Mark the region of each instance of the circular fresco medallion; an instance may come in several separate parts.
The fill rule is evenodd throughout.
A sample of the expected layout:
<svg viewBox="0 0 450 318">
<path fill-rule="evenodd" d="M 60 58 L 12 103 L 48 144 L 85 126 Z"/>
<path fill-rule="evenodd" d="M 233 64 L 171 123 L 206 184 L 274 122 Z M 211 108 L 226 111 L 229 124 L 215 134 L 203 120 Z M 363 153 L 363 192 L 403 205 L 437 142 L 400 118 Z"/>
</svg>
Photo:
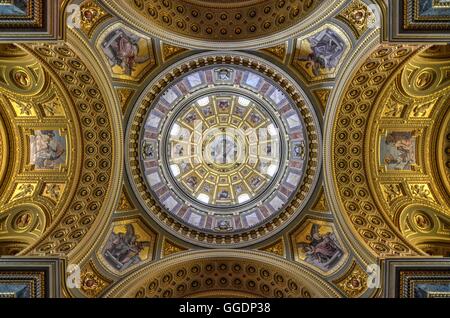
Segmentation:
<svg viewBox="0 0 450 318">
<path fill-rule="evenodd" d="M 172 223 L 157 221 L 172 231 L 191 232 L 187 237 L 201 243 L 223 246 L 242 242 L 246 236 L 247 245 L 252 240 L 247 233 L 272 222 L 280 224 L 286 222 L 274 221 L 284 210 L 285 216 L 297 214 L 308 197 L 317 174 L 318 148 L 317 119 L 298 92 L 290 89 L 290 94 L 278 83 L 265 74 L 246 66 L 213 64 L 189 70 L 173 79 L 157 94 L 153 94 L 151 84 L 147 95 L 136 106 L 131 124 L 133 132 L 138 127 L 139 133 L 130 133 L 130 150 L 138 148 L 138 152 L 130 151 L 130 173 L 139 177 L 134 184 L 140 198 L 151 214 L 164 213 Z M 274 230 L 273 224 L 261 232 L 262 236 Z M 235 241 L 227 243 L 227 237 Z M 306 125 L 304 115 L 308 116 Z"/>
</svg>

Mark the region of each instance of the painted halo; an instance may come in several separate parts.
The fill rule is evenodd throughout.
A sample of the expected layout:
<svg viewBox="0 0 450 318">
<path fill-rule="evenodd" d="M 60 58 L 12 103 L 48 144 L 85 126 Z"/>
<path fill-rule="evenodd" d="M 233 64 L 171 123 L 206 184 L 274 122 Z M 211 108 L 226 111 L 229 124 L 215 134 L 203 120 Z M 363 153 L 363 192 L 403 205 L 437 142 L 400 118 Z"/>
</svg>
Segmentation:
<svg viewBox="0 0 450 318">
<path fill-rule="evenodd" d="M 314 187 L 320 165 L 318 121 L 303 93 L 293 80 L 280 70 L 274 73 L 275 67 L 255 57 L 227 52 L 222 55 L 212 55 L 202 54 L 180 62 L 151 83 L 135 107 L 129 127 L 129 171 L 133 178 L 132 184 L 141 202 L 155 220 L 172 232 L 194 243 L 216 247 L 248 245 L 272 233 L 300 212 Z M 226 65 L 221 59 L 231 59 Z"/>
</svg>

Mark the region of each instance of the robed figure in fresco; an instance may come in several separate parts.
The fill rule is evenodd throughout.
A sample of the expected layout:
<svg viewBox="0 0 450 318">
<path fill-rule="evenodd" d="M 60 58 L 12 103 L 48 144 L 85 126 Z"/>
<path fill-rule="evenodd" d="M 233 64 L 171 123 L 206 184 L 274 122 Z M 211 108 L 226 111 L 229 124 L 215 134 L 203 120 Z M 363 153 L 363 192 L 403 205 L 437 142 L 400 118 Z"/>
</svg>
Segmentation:
<svg viewBox="0 0 450 318">
<path fill-rule="evenodd" d="M 52 169 L 64 159 L 65 149 L 65 145 L 60 139 L 56 132 L 52 130 L 40 130 L 42 131 L 37 131 L 32 141 L 32 149 L 33 163 L 37 169 Z"/>
<path fill-rule="evenodd" d="M 411 132 L 391 132 L 386 135 L 387 136 L 382 138 L 380 151 L 382 163 L 386 165 L 388 170 L 411 170 L 411 165 L 416 164 L 415 153 L 415 138 L 413 137 Z"/>
<path fill-rule="evenodd" d="M 297 245 L 306 256 L 305 261 L 318 267 L 324 270 L 329 270 L 339 261 L 343 254 L 343 252 L 334 234 L 330 232 L 323 234 L 319 233 L 320 224 L 313 224 L 311 228 L 310 234 L 306 236 L 307 242 L 299 242 Z"/>
<path fill-rule="evenodd" d="M 108 240 L 104 251 L 104 255 L 108 262 L 115 267 L 120 270 L 126 269 L 127 268 L 142 261 L 139 255 L 146 246 L 150 246 L 151 242 L 147 241 L 139 241 L 139 237 L 135 233 L 134 228 L 132 224 L 126 224 L 126 233 L 118 232 L 120 233 L 112 233 Z"/>
<path fill-rule="evenodd" d="M 139 42 L 141 39 L 139 36 L 128 33 L 121 29 L 119 29 L 109 34 L 103 43 L 103 49 L 109 60 L 110 65 L 113 67 L 117 65 L 121 67 L 124 75 L 132 76 L 136 64 L 143 63 L 151 58 L 148 56 L 139 56 Z"/>
<path fill-rule="evenodd" d="M 331 29 L 326 29 L 306 39 L 312 52 L 306 56 L 299 56 L 298 59 L 302 61 L 308 61 L 312 63 L 310 65 L 314 76 L 319 76 L 322 69 L 333 69 L 337 67 L 342 56 L 346 48 L 344 41 Z"/>
</svg>

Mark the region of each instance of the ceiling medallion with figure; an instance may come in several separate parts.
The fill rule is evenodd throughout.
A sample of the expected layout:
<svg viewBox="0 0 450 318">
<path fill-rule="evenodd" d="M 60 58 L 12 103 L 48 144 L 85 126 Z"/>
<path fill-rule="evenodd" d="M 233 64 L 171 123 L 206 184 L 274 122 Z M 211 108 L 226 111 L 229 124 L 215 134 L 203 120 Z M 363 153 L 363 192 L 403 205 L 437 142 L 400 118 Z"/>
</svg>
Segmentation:
<svg viewBox="0 0 450 318">
<path fill-rule="evenodd" d="M 309 197 L 318 174 L 320 156 L 318 152 L 320 143 L 317 119 L 303 93 L 286 74 L 271 65 L 252 56 L 239 56 L 229 52 L 224 56 L 218 55 L 210 56 L 203 54 L 194 58 L 189 58 L 171 67 L 169 72 L 154 80 L 134 109 L 128 131 L 129 139 L 129 169 L 134 181 L 133 185 L 142 204 L 156 221 L 175 234 L 180 234 L 193 243 L 218 247 L 247 245 L 275 232 L 299 213 Z M 230 59 L 226 65 L 222 59 Z"/>
</svg>

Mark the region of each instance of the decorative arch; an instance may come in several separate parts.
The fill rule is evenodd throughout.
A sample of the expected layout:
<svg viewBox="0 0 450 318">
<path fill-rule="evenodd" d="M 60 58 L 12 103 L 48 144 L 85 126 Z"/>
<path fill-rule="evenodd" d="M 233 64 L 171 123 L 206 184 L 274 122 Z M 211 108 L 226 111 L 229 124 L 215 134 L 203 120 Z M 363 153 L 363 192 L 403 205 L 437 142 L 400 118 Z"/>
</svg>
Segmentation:
<svg viewBox="0 0 450 318">
<path fill-rule="evenodd" d="M 46 220 L 39 220 L 43 227 L 33 243 L 21 244 L 20 255 L 78 255 L 83 257 L 87 254 L 73 252 L 78 249 L 87 247 L 79 242 L 88 239 L 93 235 L 90 230 L 101 231 L 111 215 L 110 211 L 118 198 L 121 179 L 122 160 L 121 155 L 122 140 L 120 111 L 112 91 L 106 83 L 106 78 L 102 72 L 93 72 L 99 67 L 94 60 L 81 53 L 78 39 L 68 33 L 68 42 L 21 45 L 19 52 L 29 57 L 25 61 L 30 64 L 11 69 L 11 80 L 6 82 L 11 87 L 3 91 L 2 101 L 8 110 L 7 118 L 17 123 L 14 134 L 10 136 L 18 147 L 11 148 L 8 155 L 23 159 L 11 170 L 15 178 L 10 178 L 0 199 L 9 203 L 5 207 L 14 208 L 24 200 L 31 200 L 41 207 Z M 33 162 L 33 146 L 38 134 L 51 134 L 55 138 L 59 138 L 58 146 L 61 150 L 61 160 L 52 165 L 48 161 Z M 28 96 L 19 93 L 21 89 L 26 89 L 33 86 L 34 91 L 28 90 Z M 20 240 L 25 231 L 18 231 L 16 239 Z M 4 153 L 3 138 L 2 134 L 2 153 Z M 14 54 L 10 54 L 9 58 L 14 58 Z M 34 73 L 41 68 L 41 73 Z M 33 62 L 40 67 L 35 68 Z"/>
<path fill-rule="evenodd" d="M 338 291 L 308 269 L 263 252 L 234 250 L 215 250 L 213 251 L 197 251 L 180 254 L 176 257 L 171 257 L 145 267 L 119 282 L 110 290 L 105 293 L 104 297 L 218 297 L 231 296 L 235 297 L 243 295 L 247 297 L 298 297 L 302 298 L 317 297 L 341 297 Z"/>
<path fill-rule="evenodd" d="M 426 48 L 428 47 L 383 44 L 375 47 L 347 78 L 344 87 L 335 95 L 336 107 L 329 111 L 328 123 L 326 135 L 331 145 L 325 156 L 325 167 L 330 176 L 327 181 L 334 197 L 331 201 L 338 214 L 338 220 L 350 226 L 355 236 L 353 240 L 361 241 L 372 254 L 379 257 L 421 255 L 425 254 L 418 246 L 407 239 L 400 229 L 400 213 L 413 204 L 421 204 L 430 208 L 445 217 L 450 211 L 444 189 L 437 180 L 440 173 L 433 162 L 434 154 L 435 130 L 448 102 L 448 83 L 442 74 L 449 63 L 443 57 L 446 49 Z"/>
<path fill-rule="evenodd" d="M 342 0 L 330 2 L 318 0 L 303 2 L 304 1 L 264 0 L 234 1 L 227 3 L 218 3 L 214 1 L 159 1 L 149 4 L 141 0 L 129 0 L 125 1 L 107 0 L 107 5 L 119 16 L 141 31 L 172 44 L 199 49 L 244 49 L 266 47 L 279 43 L 297 35 L 307 29 L 311 30 L 343 4 Z"/>
</svg>

